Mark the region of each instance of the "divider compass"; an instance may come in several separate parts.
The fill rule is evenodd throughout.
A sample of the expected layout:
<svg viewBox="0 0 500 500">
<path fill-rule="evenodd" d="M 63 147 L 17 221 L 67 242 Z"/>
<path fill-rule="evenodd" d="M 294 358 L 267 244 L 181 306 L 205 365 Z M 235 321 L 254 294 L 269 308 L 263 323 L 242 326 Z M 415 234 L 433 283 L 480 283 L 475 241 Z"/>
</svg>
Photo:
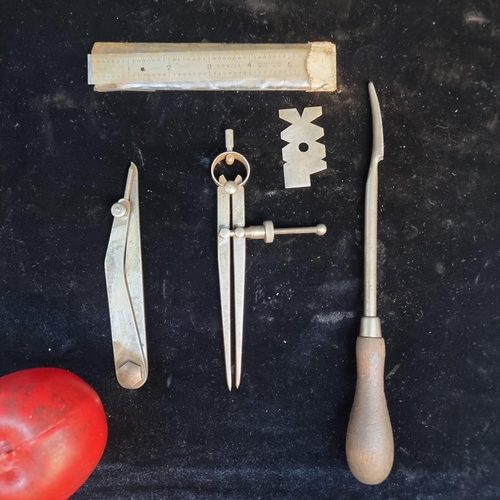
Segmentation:
<svg viewBox="0 0 500 500">
<path fill-rule="evenodd" d="M 233 151 L 234 143 L 233 130 L 229 129 L 225 131 L 226 151 L 218 155 L 211 164 L 211 173 L 213 180 L 217 186 L 217 232 L 218 260 L 223 337 L 226 378 L 229 391 L 232 387 L 232 353 L 231 312 L 234 303 L 235 374 L 235 385 L 237 389 L 240 385 L 242 370 L 243 322 L 245 282 L 246 250 L 246 239 L 262 239 L 267 243 L 273 242 L 276 235 L 291 234 L 305 234 L 309 233 L 321 236 L 326 233 L 326 227 L 323 223 L 312 227 L 290 228 L 274 228 L 272 221 L 264 221 L 262 225 L 245 227 L 245 187 L 250 175 L 250 165 L 247 159 L 239 153 Z M 231 167 L 236 161 L 242 164 L 245 170 L 244 177 L 238 174 L 233 180 L 229 180 L 223 175 L 216 177 L 215 168 L 223 161 Z"/>
</svg>

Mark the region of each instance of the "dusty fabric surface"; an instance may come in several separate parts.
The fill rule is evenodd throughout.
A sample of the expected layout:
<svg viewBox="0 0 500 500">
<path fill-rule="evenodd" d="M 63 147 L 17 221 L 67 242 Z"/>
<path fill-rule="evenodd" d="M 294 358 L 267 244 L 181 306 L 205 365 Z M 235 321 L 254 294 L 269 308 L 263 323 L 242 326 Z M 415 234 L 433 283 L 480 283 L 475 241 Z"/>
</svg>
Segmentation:
<svg viewBox="0 0 500 500">
<path fill-rule="evenodd" d="M 253 0 L 84 2 L 5 0 L 0 7 L 0 374 L 37 366 L 59 366 L 80 375 L 100 394 L 109 419 L 109 441 L 100 465 L 74 498 L 83 499 L 250 499 L 413 498 L 452 499 L 500 497 L 499 184 L 500 5 L 486 1 L 279 1 Z M 339 93 L 180 92 L 96 94 L 86 80 L 86 57 L 95 41 L 169 42 L 302 43 L 325 39 L 337 44 Z M 384 484 L 373 488 L 358 483 L 349 473 L 344 450 L 346 429 L 355 386 L 355 343 L 362 314 L 363 200 L 371 148 L 371 119 L 366 81 L 375 83 L 382 110 L 386 150 L 380 169 L 379 259 L 379 314 L 386 343 L 386 393 L 394 431 L 395 461 L 392 473 Z M 242 388 L 229 394 L 225 384 L 215 239 L 216 190 L 209 173 L 210 161 L 224 149 L 224 128 L 234 128 L 236 147 L 253 165 L 246 192 L 247 224 L 273 220 L 276 226 L 327 224 L 326 236 L 279 237 L 272 245 L 248 241 Z M 147 331 L 149 344 L 149 381 L 137 392 L 121 389 L 115 380 L 103 263 L 112 222 L 109 207 L 122 196 L 130 161 L 139 167 Z M 311 188 L 284 190 L 280 132 L 288 125 L 278 118 L 278 109 L 323 106 L 323 116 L 314 122 L 323 127 L 328 169 L 313 176 Z"/>
</svg>

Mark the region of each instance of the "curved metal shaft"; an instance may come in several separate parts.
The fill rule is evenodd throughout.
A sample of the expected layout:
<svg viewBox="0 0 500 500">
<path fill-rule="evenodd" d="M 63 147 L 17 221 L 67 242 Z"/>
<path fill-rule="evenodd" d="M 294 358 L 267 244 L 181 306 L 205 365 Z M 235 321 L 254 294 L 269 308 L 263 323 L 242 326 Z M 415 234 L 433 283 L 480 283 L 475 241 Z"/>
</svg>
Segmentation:
<svg viewBox="0 0 500 500">
<path fill-rule="evenodd" d="M 372 154 L 366 186 L 365 203 L 364 253 L 364 317 L 377 317 L 377 240 L 378 206 L 378 164 L 383 158 L 383 134 L 381 113 L 377 96 L 373 85 L 370 81 L 369 86 L 370 103 L 372 116 L 373 138 Z"/>
</svg>

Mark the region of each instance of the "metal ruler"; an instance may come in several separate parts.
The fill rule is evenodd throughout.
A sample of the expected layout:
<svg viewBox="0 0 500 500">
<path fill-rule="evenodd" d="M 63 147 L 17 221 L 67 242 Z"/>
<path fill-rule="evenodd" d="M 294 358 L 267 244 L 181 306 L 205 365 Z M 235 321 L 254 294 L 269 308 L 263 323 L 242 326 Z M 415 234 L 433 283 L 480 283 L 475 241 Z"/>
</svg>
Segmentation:
<svg viewBox="0 0 500 500">
<path fill-rule="evenodd" d="M 335 45 L 329 42 L 315 42 L 307 44 L 145 44 L 97 43 L 88 57 L 88 84 L 94 84 L 97 91 L 120 90 L 284 90 L 329 91 L 336 90 L 336 56 Z"/>
</svg>

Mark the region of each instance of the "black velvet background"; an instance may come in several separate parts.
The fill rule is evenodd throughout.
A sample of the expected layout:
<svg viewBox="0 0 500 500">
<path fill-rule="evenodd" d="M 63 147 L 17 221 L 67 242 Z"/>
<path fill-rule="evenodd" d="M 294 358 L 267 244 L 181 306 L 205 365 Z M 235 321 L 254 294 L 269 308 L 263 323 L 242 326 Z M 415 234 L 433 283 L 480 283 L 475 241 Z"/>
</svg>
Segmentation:
<svg viewBox="0 0 500 500">
<path fill-rule="evenodd" d="M 496 1 L 422 0 L 418 2 L 217 0 L 92 2 L 4 0 L 1 4 L 0 91 L 0 374 L 37 366 L 61 366 L 83 377 L 101 396 L 109 419 L 109 440 L 100 464 L 75 499 L 171 499 L 500 498 L 499 195 L 500 6 Z M 305 42 L 329 39 L 337 44 L 340 92 L 336 94 L 215 92 L 95 93 L 86 80 L 86 57 L 95 41 L 152 42 Z M 383 113 L 386 153 L 380 166 L 379 311 L 387 346 L 386 392 L 396 440 L 394 471 L 383 485 L 371 488 L 358 483 L 349 473 L 344 452 L 346 428 L 355 386 L 354 346 L 362 313 L 362 240 L 364 187 L 371 149 L 371 122 L 366 82 L 374 81 Z M 272 219 L 277 226 L 327 223 L 326 237 L 283 237 L 270 246 L 260 241 L 248 241 L 243 381 L 240 390 L 228 393 L 224 376 L 215 239 L 216 191 L 209 174 L 209 163 L 224 147 L 224 128 L 234 127 L 237 148 L 254 166 L 247 190 L 247 224 Z M 146 308 L 150 370 L 148 383 L 138 391 L 122 390 L 115 380 L 103 265 L 112 219 L 108 208 L 122 195 L 130 160 L 139 166 Z M 287 125 L 277 117 L 280 108 L 322 105 L 328 171 L 314 175 L 311 188 L 284 190 L 280 133 Z"/>
</svg>

